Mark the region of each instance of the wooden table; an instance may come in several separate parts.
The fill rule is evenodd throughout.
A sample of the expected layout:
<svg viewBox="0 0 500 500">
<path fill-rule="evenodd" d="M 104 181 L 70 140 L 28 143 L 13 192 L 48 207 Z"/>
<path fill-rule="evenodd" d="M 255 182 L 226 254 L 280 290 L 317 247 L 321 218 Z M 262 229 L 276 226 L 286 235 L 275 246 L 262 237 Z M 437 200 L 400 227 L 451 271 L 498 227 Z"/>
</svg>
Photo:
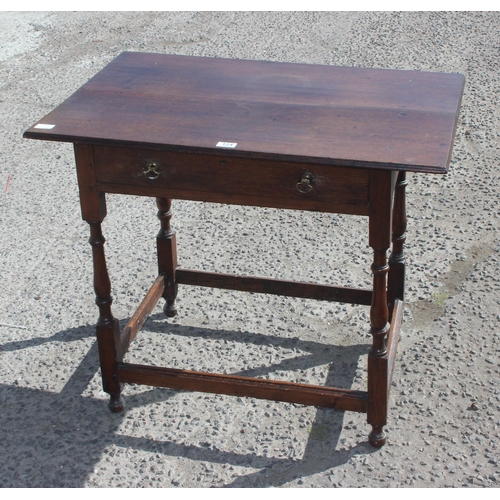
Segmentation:
<svg viewBox="0 0 500 500">
<path fill-rule="evenodd" d="M 407 171 L 444 175 L 449 164 L 465 77 L 455 74 L 354 68 L 123 52 L 67 100 L 24 133 L 27 138 L 74 143 L 82 216 L 90 225 L 96 299 L 100 314 L 96 329 L 104 390 L 110 395 L 109 408 L 115 412 L 123 411 L 122 384 L 130 383 L 276 400 L 367 413 L 367 422 L 373 427 L 368 439 L 376 447 L 384 446 L 389 392 L 403 313 L 405 262 L 403 251 L 406 227 L 405 191 Z M 370 306 L 372 347 L 369 353 L 367 391 L 360 391 L 124 363 L 124 354 L 160 298 L 165 298 L 164 312 L 168 317 L 177 314 L 175 302 L 178 284 L 204 286 L 358 304 Z M 373 250 L 373 289 L 366 290 L 188 270 L 177 267 L 175 232 L 171 228 L 171 199 L 178 199 L 360 215 L 369 217 L 368 243 Z M 101 223 L 106 215 L 105 192 L 156 197 L 161 228 L 157 236 L 158 277 L 122 333 L 111 311 L 111 287 L 105 260 Z"/>
</svg>

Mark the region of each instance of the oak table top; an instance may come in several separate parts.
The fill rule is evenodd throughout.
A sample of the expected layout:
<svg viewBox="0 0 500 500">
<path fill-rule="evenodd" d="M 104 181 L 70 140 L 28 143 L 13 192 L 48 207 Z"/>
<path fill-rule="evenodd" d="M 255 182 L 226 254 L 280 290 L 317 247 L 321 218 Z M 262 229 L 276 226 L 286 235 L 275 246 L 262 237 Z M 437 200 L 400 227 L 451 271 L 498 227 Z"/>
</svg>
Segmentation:
<svg viewBox="0 0 500 500">
<path fill-rule="evenodd" d="M 123 52 L 64 102 L 26 132 L 25 138 L 116 146 L 121 145 L 205 153 L 225 149 L 224 156 L 291 160 L 307 163 L 422 172 L 445 173 L 449 164 L 464 81 L 463 75 L 443 73 L 380 69 L 372 69 L 143 53 Z"/>
</svg>

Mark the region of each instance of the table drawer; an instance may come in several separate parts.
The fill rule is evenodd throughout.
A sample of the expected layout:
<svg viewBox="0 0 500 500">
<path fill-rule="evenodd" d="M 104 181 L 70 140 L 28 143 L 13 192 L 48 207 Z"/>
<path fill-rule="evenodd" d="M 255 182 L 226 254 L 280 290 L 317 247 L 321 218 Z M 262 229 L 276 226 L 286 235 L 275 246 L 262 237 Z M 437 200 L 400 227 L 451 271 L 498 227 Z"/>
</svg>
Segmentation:
<svg viewBox="0 0 500 500">
<path fill-rule="evenodd" d="M 368 194 L 369 170 L 342 167 L 227 157 L 215 155 L 194 154 L 116 147 L 94 146 L 94 162 L 96 169 L 97 188 L 101 191 L 119 193 L 234 204 L 364 215 L 368 215 Z"/>
</svg>

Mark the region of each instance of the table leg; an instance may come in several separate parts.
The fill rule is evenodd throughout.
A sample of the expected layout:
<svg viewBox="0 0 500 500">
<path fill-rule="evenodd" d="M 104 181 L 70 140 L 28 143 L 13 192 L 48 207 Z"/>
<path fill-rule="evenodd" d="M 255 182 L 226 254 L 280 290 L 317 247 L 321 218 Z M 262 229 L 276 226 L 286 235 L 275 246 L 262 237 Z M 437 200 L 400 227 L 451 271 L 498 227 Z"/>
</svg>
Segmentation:
<svg viewBox="0 0 500 500">
<path fill-rule="evenodd" d="M 399 173 L 395 190 L 392 228 L 393 226 L 392 239 L 392 252 L 389 259 L 388 292 L 389 316 L 391 320 L 395 301 L 397 299 L 404 301 L 405 276 L 405 258 L 403 250 L 406 237 L 407 218 L 406 213 L 405 190 L 407 185 L 406 172 L 402 171 Z"/>
<path fill-rule="evenodd" d="M 379 448 L 386 444 L 386 436 L 383 428 L 387 422 L 388 390 L 388 354 L 386 346 L 386 337 L 389 331 L 389 312 L 387 298 L 387 277 L 389 270 L 387 254 L 391 241 L 392 193 L 394 182 L 394 176 L 393 172 L 375 171 L 371 174 L 370 188 L 369 244 L 374 253 L 374 259 L 371 268 L 373 275 L 373 291 L 370 315 L 372 342 L 372 346 L 368 356 L 368 392 L 367 421 L 373 427 L 368 439 L 372 445 Z"/>
<path fill-rule="evenodd" d="M 88 222 L 90 226 L 91 236 L 88 240 L 92 247 L 94 274 L 94 286 L 96 297 L 96 303 L 99 308 L 99 317 L 96 329 L 103 387 L 104 391 L 111 395 L 108 405 L 111 411 L 118 412 L 123 411 L 124 405 L 121 395 L 122 386 L 119 382 L 117 376 L 117 364 L 118 360 L 117 349 L 120 343 L 119 321 L 113 317 L 111 310 L 112 299 L 111 294 L 111 286 L 105 260 L 104 245 L 105 240 L 101 230 L 101 222 Z"/>
<path fill-rule="evenodd" d="M 166 316 L 171 317 L 177 315 L 177 309 L 175 303 L 178 288 L 175 277 L 175 273 L 177 266 L 177 261 L 176 238 L 175 233 L 170 226 L 170 221 L 172 216 L 171 207 L 171 200 L 159 197 L 155 199 L 159 210 L 157 214 L 161 224 L 160 230 L 157 236 L 157 250 L 159 274 L 165 276 L 165 287 L 163 297 L 166 302 L 163 310 Z"/>
<path fill-rule="evenodd" d="M 371 268 L 373 275 L 373 299 L 370 311 L 372 343 L 368 358 L 368 408 L 367 417 L 368 423 L 372 425 L 372 431 L 369 436 L 370 443 L 377 448 L 385 445 L 386 437 L 383 428 L 386 424 L 388 392 L 387 388 L 388 372 L 388 358 L 385 339 L 389 329 L 388 320 L 389 316 L 386 295 L 386 284 L 389 267 L 387 263 L 386 249 L 374 249 L 374 261 Z"/>
<path fill-rule="evenodd" d="M 120 338 L 119 323 L 113 316 L 111 310 L 112 301 L 110 280 L 106 266 L 104 247 L 105 240 L 102 234 L 101 224 L 106 215 L 106 203 L 104 193 L 98 191 L 96 186 L 94 156 L 92 146 L 84 144 L 74 144 L 82 217 L 90 226 L 91 235 L 89 241 L 92 247 L 94 279 L 94 288 L 96 296 L 96 303 L 99 308 L 99 317 L 96 330 L 103 388 L 110 396 L 109 407 L 112 412 L 122 412 L 124 405 L 121 396 L 122 386 L 117 379 L 117 365 L 121 358 L 119 354 Z"/>
</svg>

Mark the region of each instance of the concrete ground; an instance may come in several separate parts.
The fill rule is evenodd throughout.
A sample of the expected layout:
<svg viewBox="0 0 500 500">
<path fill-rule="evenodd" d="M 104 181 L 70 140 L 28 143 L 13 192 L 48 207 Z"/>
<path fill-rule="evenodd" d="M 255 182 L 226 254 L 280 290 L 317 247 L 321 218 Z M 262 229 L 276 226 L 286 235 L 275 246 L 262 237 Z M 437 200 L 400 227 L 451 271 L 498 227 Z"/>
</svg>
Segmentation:
<svg viewBox="0 0 500 500">
<path fill-rule="evenodd" d="M 0 13 L 0 207 L 0 487 L 499 487 L 500 370 L 499 150 L 500 120 L 500 17 L 498 13 L 402 13 L 372 12 L 272 13 L 200 12 L 122 13 L 55 12 Z M 366 415 L 251 399 L 132 386 L 125 387 L 126 411 L 110 414 L 101 388 L 94 329 L 96 319 L 87 224 L 81 220 L 71 145 L 24 140 L 21 134 L 124 50 L 234 58 L 463 73 L 467 80 L 452 162 L 447 176 L 408 175 L 407 305 L 389 406 L 388 445 L 377 451 L 367 443 Z M 365 364 L 370 341 L 367 308 L 276 297 L 183 287 L 179 293 L 179 317 L 168 322 L 157 306 L 126 359 L 168 366 L 296 380 L 363 389 L 366 383 Z M 173 222 L 178 238 L 180 264 L 184 267 L 358 286 L 369 285 L 371 256 L 366 239 L 365 218 L 175 201 Z M 103 226 L 114 297 L 114 315 L 126 322 L 155 277 L 155 234 L 159 228 L 154 200 L 108 195 L 108 216 Z"/>
</svg>

